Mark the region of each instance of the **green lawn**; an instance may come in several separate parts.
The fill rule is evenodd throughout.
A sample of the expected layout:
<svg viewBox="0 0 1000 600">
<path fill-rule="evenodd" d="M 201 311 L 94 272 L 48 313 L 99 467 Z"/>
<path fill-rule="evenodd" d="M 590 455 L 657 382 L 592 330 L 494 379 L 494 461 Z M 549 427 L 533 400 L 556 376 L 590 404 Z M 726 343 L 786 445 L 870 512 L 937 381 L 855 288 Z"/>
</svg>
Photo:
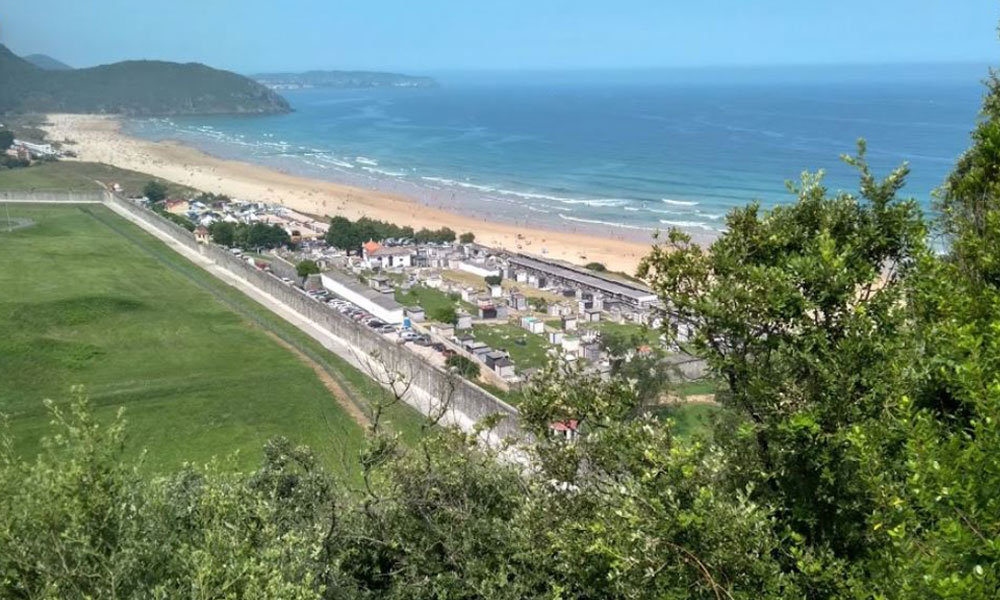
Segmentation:
<svg viewBox="0 0 1000 600">
<path fill-rule="evenodd" d="M 190 188 L 172 183 L 146 174 L 97 163 L 70 161 L 59 161 L 50 163 L 41 163 L 25 168 L 0 170 L 0 190 L 69 191 L 98 191 L 102 187 L 95 181 L 100 181 L 107 185 L 119 183 L 128 196 L 140 195 L 142 189 L 148 181 L 155 179 L 166 184 L 170 194 L 189 194 L 195 192 Z"/>
<path fill-rule="evenodd" d="M 632 323 L 618 323 L 610 321 L 602 321 L 594 323 L 579 323 L 580 330 L 593 330 L 630 336 L 635 335 L 640 337 L 652 346 L 659 343 L 660 332 L 638 324 Z"/>
<path fill-rule="evenodd" d="M 337 379 L 359 405 L 385 394 L 373 382 L 287 323 L 100 206 L 81 207 L 9 205 L 11 216 L 32 218 L 37 225 L 0 236 L 0 411 L 9 415 L 17 451 L 33 453 L 50 419 L 41 402 L 44 397 L 65 402 L 73 385 L 83 384 L 99 416 L 107 419 L 120 407 L 126 408 L 130 452 L 148 449 L 147 469 L 153 473 L 173 468 L 185 461 L 200 463 L 238 451 L 234 466 L 246 469 L 258 464 L 260 449 L 266 440 L 278 434 L 311 446 L 325 465 L 353 476 L 362 432 L 304 363 L 266 334 L 266 329 L 304 352 Z M 420 415 L 399 405 L 388 412 L 389 425 L 411 441 L 419 434 Z"/>
<path fill-rule="evenodd" d="M 473 334 L 477 340 L 485 343 L 495 349 L 504 349 L 508 351 L 517 368 L 522 369 L 543 366 L 550 360 L 546 352 L 550 346 L 544 336 L 537 334 L 533 334 L 513 324 L 504 324 L 500 325 L 473 325 Z M 523 345 L 517 341 L 524 341 Z"/>
<path fill-rule="evenodd" d="M 453 307 L 457 309 L 463 309 L 474 315 L 475 307 L 460 300 L 454 300 L 447 294 L 439 290 L 419 285 L 415 285 L 407 291 L 397 290 L 395 294 L 396 301 L 406 306 L 422 306 L 429 320 L 436 311 L 444 308 Z"/>
<path fill-rule="evenodd" d="M 674 423 L 673 433 L 679 438 L 686 440 L 698 438 L 711 440 L 712 430 L 712 420 L 724 410 L 721 406 L 709 403 L 682 403 L 673 405 L 659 407 L 653 411 L 660 418 L 671 418 Z"/>
</svg>

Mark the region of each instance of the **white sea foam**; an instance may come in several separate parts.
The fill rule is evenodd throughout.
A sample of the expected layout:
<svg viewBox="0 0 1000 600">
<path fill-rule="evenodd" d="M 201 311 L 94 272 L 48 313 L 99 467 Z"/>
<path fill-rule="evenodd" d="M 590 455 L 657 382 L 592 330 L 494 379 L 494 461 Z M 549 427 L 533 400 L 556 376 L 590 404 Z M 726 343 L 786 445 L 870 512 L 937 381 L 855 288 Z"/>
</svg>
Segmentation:
<svg viewBox="0 0 1000 600">
<path fill-rule="evenodd" d="M 624 210 L 631 212 L 637 212 L 641 210 L 640 208 L 634 207 L 626 206 L 625 205 Z"/>
<path fill-rule="evenodd" d="M 388 170 L 371 167 L 363 166 L 361 169 L 374 174 L 392 177 L 402 177 L 406 174 L 401 172 L 396 172 Z"/>
<path fill-rule="evenodd" d="M 565 220 L 589 224 L 603 225 L 620 228 L 650 231 L 655 230 L 652 228 L 639 226 L 593 219 L 587 219 L 569 216 L 560 213 L 559 217 Z"/>
<path fill-rule="evenodd" d="M 530 211 L 541 213 L 549 214 L 552 212 L 551 211 L 543 209 L 528 205 L 527 208 Z"/>
<path fill-rule="evenodd" d="M 355 157 L 355 161 L 359 164 L 370 166 L 375 167 L 373 166 L 378 166 L 379 163 L 375 160 L 362 156 Z"/>
<path fill-rule="evenodd" d="M 659 222 L 663 224 L 681 228 L 697 228 L 713 231 L 715 230 L 706 223 L 699 221 L 675 220 L 665 220 L 661 219 Z"/>
<path fill-rule="evenodd" d="M 696 201 L 685 201 L 677 200 L 666 198 L 661 198 L 662 202 L 670 205 L 679 206 L 694 206 L 699 203 Z"/>
</svg>

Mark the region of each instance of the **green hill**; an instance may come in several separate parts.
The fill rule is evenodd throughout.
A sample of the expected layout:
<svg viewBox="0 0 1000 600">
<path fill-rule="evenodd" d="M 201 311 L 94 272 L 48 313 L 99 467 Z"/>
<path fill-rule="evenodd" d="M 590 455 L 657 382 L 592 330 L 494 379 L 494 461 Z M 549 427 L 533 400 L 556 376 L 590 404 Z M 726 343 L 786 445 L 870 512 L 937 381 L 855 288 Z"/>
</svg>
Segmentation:
<svg viewBox="0 0 1000 600">
<path fill-rule="evenodd" d="M 290 108 L 284 98 L 266 87 L 240 75 L 194 63 L 183 64 L 159 61 L 127 61 L 84 69 L 56 70 L 43 69 L 17 56 L 0 44 L 0 112 L 60 112 L 132 115 L 261 114 L 288 112 Z"/>
<path fill-rule="evenodd" d="M 22 57 L 24 60 L 44 70 L 70 70 L 74 68 L 66 64 L 45 54 L 32 54 Z"/>
</svg>

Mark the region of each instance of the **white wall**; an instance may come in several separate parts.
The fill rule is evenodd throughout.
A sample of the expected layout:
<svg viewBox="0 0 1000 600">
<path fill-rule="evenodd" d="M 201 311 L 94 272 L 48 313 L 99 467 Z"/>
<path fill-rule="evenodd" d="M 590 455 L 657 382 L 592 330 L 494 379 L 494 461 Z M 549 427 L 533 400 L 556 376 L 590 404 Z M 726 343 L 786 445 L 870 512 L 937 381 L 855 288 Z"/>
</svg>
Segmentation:
<svg viewBox="0 0 1000 600">
<path fill-rule="evenodd" d="M 335 294 L 351 302 L 360 308 L 385 321 L 392 324 L 400 324 L 403 320 L 403 308 L 401 307 L 395 310 L 389 310 L 373 302 L 367 297 L 342 284 L 322 273 L 321 278 L 323 286 Z"/>
</svg>

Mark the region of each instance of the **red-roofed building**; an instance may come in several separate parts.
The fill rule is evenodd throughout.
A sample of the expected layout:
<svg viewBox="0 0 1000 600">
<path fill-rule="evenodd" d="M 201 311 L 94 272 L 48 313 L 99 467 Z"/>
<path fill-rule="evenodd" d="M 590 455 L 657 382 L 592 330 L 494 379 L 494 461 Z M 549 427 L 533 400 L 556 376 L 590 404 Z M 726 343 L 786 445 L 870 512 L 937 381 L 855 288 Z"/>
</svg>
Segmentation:
<svg viewBox="0 0 1000 600">
<path fill-rule="evenodd" d="M 376 251 L 381 248 L 380 244 L 379 244 L 373 240 L 369 240 L 363 244 L 363 250 L 366 256 Z"/>
<path fill-rule="evenodd" d="M 578 420 L 574 419 L 567 419 L 569 420 L 550 423 L 549 427 L 553 435 L 559 435 L 563 436 L 568 440 L 573 440 L 578 434 Z"/>
</svg>

